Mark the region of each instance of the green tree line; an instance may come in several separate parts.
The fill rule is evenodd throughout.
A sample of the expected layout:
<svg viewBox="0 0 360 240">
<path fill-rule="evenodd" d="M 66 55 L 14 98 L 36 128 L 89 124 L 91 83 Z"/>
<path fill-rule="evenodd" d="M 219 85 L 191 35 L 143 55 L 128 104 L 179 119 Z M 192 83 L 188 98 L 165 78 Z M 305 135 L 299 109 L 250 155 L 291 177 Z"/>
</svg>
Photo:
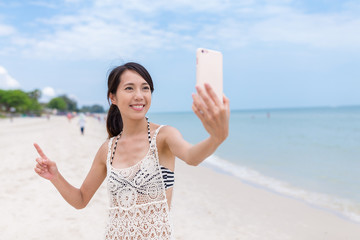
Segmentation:
<svg viewBox="0 0 360 240">
<path fill-rule="evenodd" d="M 99 113 L 103 113 L 104 111 L 103 107 L 99 105 L 85 106 L 79 109 L 77 106 L 77 102 L 64 95 L 59 96 L 52 99 L 47 103 L 40 103 L 39 100 L 41 97 L 41 91 L 38 89 L 29 92 L 25 92 L 19 89 L 15 90 L 6 90 L 0 89 L 0 112 L 7 113 L 31 114 L 36 115 L 41 115 L 45 108 L 52 109 L 56 109 L 61 112 L 84 112 Z"/>
</svg>

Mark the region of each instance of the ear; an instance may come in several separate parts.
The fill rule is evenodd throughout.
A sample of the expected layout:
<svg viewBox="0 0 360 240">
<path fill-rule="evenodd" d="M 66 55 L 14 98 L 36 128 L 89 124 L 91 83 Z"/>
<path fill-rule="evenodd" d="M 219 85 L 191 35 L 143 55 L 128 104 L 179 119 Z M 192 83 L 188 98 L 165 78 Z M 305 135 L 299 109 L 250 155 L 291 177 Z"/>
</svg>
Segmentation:
<svg viewBox="0 0 360 240">
<path fill-rule="evenodd" d="M 114 94 L 110 93 L 109 96 L 112 104 L 116 105 L 116 96 Z"/>
</svg>

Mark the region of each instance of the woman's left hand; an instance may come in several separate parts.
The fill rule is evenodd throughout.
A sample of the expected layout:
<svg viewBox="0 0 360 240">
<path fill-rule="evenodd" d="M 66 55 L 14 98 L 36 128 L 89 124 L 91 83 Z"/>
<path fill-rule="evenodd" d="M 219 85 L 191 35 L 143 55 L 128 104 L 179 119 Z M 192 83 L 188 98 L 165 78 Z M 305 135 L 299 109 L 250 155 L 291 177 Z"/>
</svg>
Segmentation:
<svg viewBox="0 0 360 240">
<path fill-rule="evenodd" d="M 194 112 L 198 117 L 201 121 L 204 127 L 209 134 L 211 138 L 215 140 L 217 144 L 220 144 L 227 138 L 229 130 L 229 120 L 230 114 L 229 99 L 223 95 L 223 101 L 221 102 L 209 84 L 205 83 L 205 89 L 196 85 L 197 94 L 192 95 L 193 99 L 193 103 L 192 108 Z"/>
</svg>

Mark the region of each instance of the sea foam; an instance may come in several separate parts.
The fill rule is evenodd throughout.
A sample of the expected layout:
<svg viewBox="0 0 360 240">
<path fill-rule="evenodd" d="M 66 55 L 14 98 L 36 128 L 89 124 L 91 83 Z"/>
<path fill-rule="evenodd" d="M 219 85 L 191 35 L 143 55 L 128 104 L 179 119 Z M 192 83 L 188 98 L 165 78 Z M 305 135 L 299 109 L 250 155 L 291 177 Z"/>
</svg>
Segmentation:
<svg viewBox="0 0 360 240">
<path fill-rule="evenodd" d="M 212 155 L 205 160 L 204 164 L 217 170 L 229 174 L 238 178 L 246 183 L 256 187 L 264 188 L 271 191 L 285 196 L 304 201 L 315 207 L 328 211 L 339 216 L 360 224 L 360 204 L 350 200 L 317 192 L 313 192 L 296 187 L 295 187 L 288 183 L 271 177 L 266 176 L 254 170 L 247 167 L 238 165 L 214 155 Z"/>
</svg>

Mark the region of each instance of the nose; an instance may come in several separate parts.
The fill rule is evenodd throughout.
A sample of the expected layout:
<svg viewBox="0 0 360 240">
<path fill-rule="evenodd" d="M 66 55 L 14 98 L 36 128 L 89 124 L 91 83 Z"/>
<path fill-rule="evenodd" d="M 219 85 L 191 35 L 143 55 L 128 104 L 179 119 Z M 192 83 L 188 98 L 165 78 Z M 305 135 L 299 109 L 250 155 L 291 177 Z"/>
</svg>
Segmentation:
<svg viewBox="0 0 360 240">
<path fill-rule="evenodd" d="M 143 98 L 143 94 L 141 90 L 139 89 L 134 92 L 134 96 L 135 100 L 142 100 Z"/>
</svg>

